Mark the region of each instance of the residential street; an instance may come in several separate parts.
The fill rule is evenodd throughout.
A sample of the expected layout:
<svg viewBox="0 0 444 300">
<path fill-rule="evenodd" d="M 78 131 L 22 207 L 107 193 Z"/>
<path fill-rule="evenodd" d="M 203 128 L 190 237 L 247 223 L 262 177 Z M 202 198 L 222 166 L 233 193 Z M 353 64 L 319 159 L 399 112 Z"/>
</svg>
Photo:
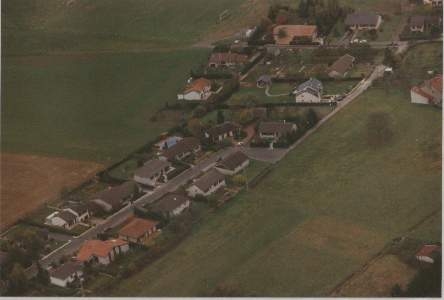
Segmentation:
<svg viewBox="0 0 444 300">
<path fill-rule="evenodd" d="M 213 154 L 209 157 L 175 177 L 163 185 L 157 188 L 153 193 L 145 195 L 134 201 L 134 204 L 142 206 L 156 201 L 169 192 L 175 191 L 175 190 L 189 181 L 199 176 L 204 171 L 214 165 L 220 157 L 224 157 L 234 152 L 235 148 L 231 147 L 219 151 Z M 128 205 L 108 218 L 105 222 L 90 229 L 78 237 L 73 237 L 69 243 L 53 252 L 40 261 L 43 267 L 48 267 L 53 262 L 57 262 L 62 256 L 74 254 L 81 246 L 85 240 L 96 238 L 97 234 L 103 232 L 107 229 L 117 226 L 125 221 L 132 213 L 132 206 Z"/>
</svg>

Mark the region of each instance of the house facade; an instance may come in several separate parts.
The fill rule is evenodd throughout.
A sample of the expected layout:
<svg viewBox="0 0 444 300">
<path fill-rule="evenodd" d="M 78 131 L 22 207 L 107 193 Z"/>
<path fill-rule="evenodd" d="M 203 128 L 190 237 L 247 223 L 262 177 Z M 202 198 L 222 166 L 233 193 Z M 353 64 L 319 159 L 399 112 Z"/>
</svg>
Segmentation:
<svg viewBox="0 0 444 300">
<path fill-rule="evenodd" d="M 71 229 L 78 223 L 77 216 L 68 210 L 60 210 L 62 211 L 58 211 L 54 212 L 48 216 L 47 216 L 45 220 L 45 224 L 53 226 L 61 227 L 69 230 Z"/>
<path fill-rule="evenodd" d="M 217 163 L 215 167 L 222 174 L 231 176 L 237 174 L 248 166 L 250 161 L 248 157 L 243 153 L 239 151 L 228 156 Z"/>
<path fill-rule="evenodd" d="M 354 30 L 378 30 L 382 23 L 382 17 L 379 15 L 374 13 L 368 12 L 357 12 L 349 14 L 348 14 L 345 20 L 345 24 L 349 29 Z"/>
<path fill-rule="evenodd" d="M 187 191 L 190 197 L 194 197 L 197 195 L 207 196 L 212 194 L 221 188 L 226 186 L 226 182 L 225 177 L 222 173 L 213 168 L 198 179 L 187 189 Z"/>
<path fill-rule="evenodd" d="M 104 241 L 98 240 L 89 240 L 84 242 L 77 255 L 76 260 L 83 263 L 98 263 L 103 265 L 107 265 L 113 261 L 117 255 L 126 253 L 129 250 L 129 246 L 128 242 L 120 239 L 115 239 L 113 240 L 108 240 Z"/>
<path fill-rule="evenodd" d="M 428 104 L 440 106 L 442 105 L 442 100 L 443 80 L 442 75 L 438 75 L 433 78 L 425 81 L 422 85 L 412 87 L 410 92 L 411 96 L 411 102 L 417 104 Z"/>
<path fill-rule="evenodd" d="M 176 160 L 181 160 L 189 156 L 189 155 L 198 153 L 201 149 L 200 141 L 196 138 L 192 137 L 185 137 L 170 148 L 163 151 L 159 158 L 162 160 L 167 160 L 171 161 Z"/>
<path fill-rule="evenodd" d="M 142 244 L 147 241 L 149 237 L 153 235 L 157 230 L 158 221 L 139 218 L 134 218 L 126 225 L 119 231 L 119 239 L 121 239 L 133 243 Z"/>
<path fill-rule="evenodd" d="M 230 137 L 233 137 L 235 134 L 240 128 L 240 126 L 230 122 L 225 122 L 225 123 L 214 126 L 205 132 L 204 134 L 206 138 L 215 143 L 220 142 Z"/>
<path fill-rule="evenodd" d="M 191 206 L 191 202 L 189 198 L 184 195 L 177 193 L 168 193 L 160 199 L 150 206 L 150 211 L 151 211 L 165 218 L 171 218 L 179 215 Z"/>
<path fill-rule="evenodd" d="M 129 203 L 140 190 L 140 189 L 136 183 L 132 181 L 128 181 L 118 186 L 108 188 L 94 195 L 90 200 L 90 202 L 94 203 L 99 209 L 105 212 L 109 212 L 114 211 Z"/>
<path fill-rule="evenodd" d="M 162 182 L 162 183 L 167 182 L 167 174 L 171 169 L 172 166 L 170 162 L 164 160 L 157 159 L 151 160 L 146 162 L 142 167 L 136 170 L 133 177 L 134 181 L 142 185 L 153 187 L 157 185 Z"/>
<path fill-rule="evenodd" d="M 199 78 L 195 80 L 184 90 L 183 94 L 179 94 L 178 96 L 178 100 L 197 101 L 203 101 L 208 99 L 211 95 L 211 81 L 207 79 L 203 78 Z"/>
<path fill-rule="evenodd" d="M 68 262 L 60 266 L 49 271 L 50 279 L 50 283 L 57 286 L 62 287 L 66 287 L 70 284 L 78 280 L 83 280 L 83 270 L 82 265 L 77 262 Z"/>
<path fill-rule="evenodd" d="M 419 251 L 415 254 L 416 259 L 422 262 L 433 264 L 435 261 L 437 257 L 441 255 L 441 246 L 431 244 L 433 245 L 423 245 Z"/>
<path fill-rule="evenodd" d="M 319 103 L 322 99 L 323 87 L 322 83 L 318 80 L 314 78 L 310 78 L 309 80 L 301 84 L 295 88 L 292 92 L 295 98 L 295 103 Z"/>
</svg>

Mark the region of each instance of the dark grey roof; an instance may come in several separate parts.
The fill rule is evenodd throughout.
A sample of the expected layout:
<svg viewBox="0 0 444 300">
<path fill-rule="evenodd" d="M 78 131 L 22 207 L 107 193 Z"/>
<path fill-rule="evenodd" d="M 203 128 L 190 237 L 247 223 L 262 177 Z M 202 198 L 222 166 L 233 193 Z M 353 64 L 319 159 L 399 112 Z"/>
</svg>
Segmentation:
<svg viewBox="0 0 444 300">
<path fill-rule="evenodd" d="M 215 169 L 212 169 L 206 173 L 194 182 L 194 185 L 204 192 L 209 190 L 209 188 L 218 182 L 225 179 L 225 176 L 221 173 Z"/>
<path fill-rule="evenodd" d="M 272 82 L 272 80 L 270 75 L 262 75 L 257 79 L 258 83 L 259 81 L 264 82 L 268 84 Z"/>
<path fill-rule="evenodd" d="M 297 91 L 302 91 L 308 88 L 309 88 L 317 92 L 321 92 L 321 91 L 323 88 L 322 82 L 314 78 L 310 78 L 308 81 L 304 82 L 297 87 Z"/>
<path fill-rule="evenodd" d="M 64 220 L 68 223 L 74 223 L 77 217 L 72 213 L 68 211 L 64 210 L 61 210 L 56 216 Z"/>
<path fill-rule="evenodd" d="M 77 272 L 81 271 L 82 267 L 81 263 L 70 261 L 50 271 L 50 276 L 56 278 L 63 280 L 67 279 L 70 276 Z"/>
<path fill-rule="evenodd" d="M 243 153 L 244 152 L 238 151 L 226 157 L 217 164 L 217 167 L 224 168 L 222 169 L 234 170 L 239 166 L 250 159 Z"/>
<path fill-rule="evenodd" d="M 82 215 L 88 211 L 88 207 L 84 204 L 78 203 L 72 203 L 74 204 L 70 204 L 65 208 L 68 208 L 72 210 L 77 213 L 77 214 Z"/>
<path fill-rule="evenodd" d="M 345 22 L 347 26 L 359 25 L 363 26 L 368 25 L 376 26 L 378 21 L 378 15 L 374 13 L 370 12 L 355 12 L 357 13 L 352 13 L 347 15 Z"/>
<path fill-rule="evenodd" d="M 184 153 L 190 152 L 194 149 L 198 147 L 200 143 L 198 139 L 193 137 L 185 137 L 174 145 L 168 149 L 167 149 L 162 152 L 162 156 L 163 156 L 170 160 L 175 158 L 175 156 L 180 155 Z"/>
<path fill-rule="evenodd" d="M 409 22 L 411 27 L 420 27 L 424 26 L 425 20 L 425 16 L 423 16 L 415 15 L 410 18 L 410 22 Z"/>
<path fill-rule="evenodd" d="M 155 212 L 164 213 L 168 213 L 172 211 L 176 208 L 185 203 L 190 199 L 184 195 L 176 193 L 168 193 L 153 204 L 149 207 L 150 210 Z"/>
<path fill-rule="evenodd" d="M 208 133 L 212 136 L 214 137 L 231 132 L 232 132 L 239 128 L 239 126 L 238 126 L 233 123 L 229 122 L 225 122 L 225 123 L 214 126 L 208 130 Z"/>
<path fill-rule="evenodd" d="M 162 170 L 172 165 L 171 164 L 171 163 L 167 161 L 156 159 L 152 160 L 150 160 L 146 162 L 143 166 L 135 171 L 135 175 L 145 178 L 149 178 L 158 173 Z"/>
<path fill-rule="evenodd" d="M 98 193 L 92 198 L 92 200 L 96 199 L 100 199 L 113 207 L 117 207 L 121 205 L 125 200 L 125 199 L 129 197 L 136 192 L 137 186 L 135 182 L 131 181 L 127 181 L 121 185 L 109 188 Z"/>
<path fill-rule="evenodd" d="M 440 21 L 440 17 L 436 16 L 427 16 L 419 15 L 415 15 L 411 17 L 409 23 L 410 27 L 421 27 L 425 25 L 439 25 L 441 20 Z"/>
<path fill-rule="evenodd" d="M 341 74 L 342 75 L 344 74 L 352 67 L 355 60 L 355 57 L 352 56 L 348 54 L 345 54 L 337 60 L 329 67 L 329 71 L 335 71 Z"/>
<path fill-rule="evenodd" d="M 278 133 L 283 134 L 291 132 L 295 124 L 287 122 L 271 121 L 269 122 L 261 122 L 259 126 L 258 131 L 261 133 Z"/>
</svg>

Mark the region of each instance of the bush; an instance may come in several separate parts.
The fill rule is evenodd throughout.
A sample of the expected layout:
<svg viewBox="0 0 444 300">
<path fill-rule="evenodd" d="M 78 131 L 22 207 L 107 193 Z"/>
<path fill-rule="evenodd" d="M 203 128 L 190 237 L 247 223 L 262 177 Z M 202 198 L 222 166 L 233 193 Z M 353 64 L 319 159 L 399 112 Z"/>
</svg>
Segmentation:
<svg viewBox="0 0 444 300">
<path fill-rule="evenodd" d="M 370 115 L 367 121 L 367 141 L 370 146 L 377 147 L 382 146 L 389 143 L 393 137 L 393 133 L 391 127 L 389 116 L 387 113 L 379 112 L 375 112 Z"/>
</svg>

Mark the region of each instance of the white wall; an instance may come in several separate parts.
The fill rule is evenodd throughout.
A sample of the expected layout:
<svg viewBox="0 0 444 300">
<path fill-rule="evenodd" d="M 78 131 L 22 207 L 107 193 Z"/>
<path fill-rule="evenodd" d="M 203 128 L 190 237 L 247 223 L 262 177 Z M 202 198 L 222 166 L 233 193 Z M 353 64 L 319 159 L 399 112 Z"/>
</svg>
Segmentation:
<svg viewBox="0 0 444 300">
<path fill-rule="evenodd" d="M 412 103 L 421 104 L 429 104 L 429 100 L 425 97 L 421 95 L 418 94 L 412 90 L 411 91 L 411 101 Z"/>
<path fill-rule="evenodd" d="M 304 92 L 295 96 L 295 102 L 300 103 L 318 103 L 321 101 L 321 97 L 315 96 L 310 93 L 306 92 Z"/>
</svg>

